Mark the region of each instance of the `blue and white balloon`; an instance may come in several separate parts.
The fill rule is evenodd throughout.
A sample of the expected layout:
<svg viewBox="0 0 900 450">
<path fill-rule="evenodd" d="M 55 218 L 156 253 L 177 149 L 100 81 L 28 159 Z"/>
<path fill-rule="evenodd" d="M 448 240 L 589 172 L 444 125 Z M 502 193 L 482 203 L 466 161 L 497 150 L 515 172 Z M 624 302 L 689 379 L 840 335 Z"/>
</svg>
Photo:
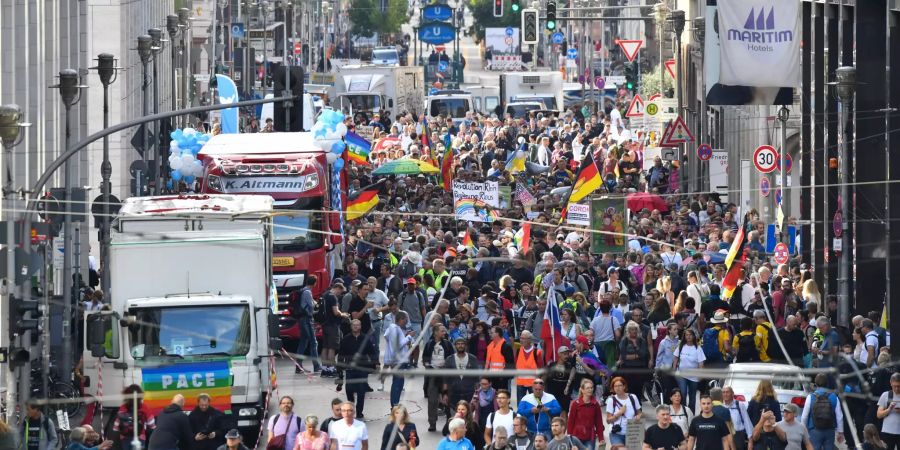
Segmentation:
<svg viewBox="0 0 900 450">
<path fill-rule="evenodd" d="M 196 158 L 202 148 L 210 139 L 212 135 L 201 133 L 192 128 L 174 130 L 170 135 L 172 140 L 170 144 L 170 154 L 168 158 L 169 163 L 171 179 L 177 182 L 182 180 L 189 185 L 192 184 L 196 177 L 202 176 L 203 171 L 202 162 Z"/>
</svg>

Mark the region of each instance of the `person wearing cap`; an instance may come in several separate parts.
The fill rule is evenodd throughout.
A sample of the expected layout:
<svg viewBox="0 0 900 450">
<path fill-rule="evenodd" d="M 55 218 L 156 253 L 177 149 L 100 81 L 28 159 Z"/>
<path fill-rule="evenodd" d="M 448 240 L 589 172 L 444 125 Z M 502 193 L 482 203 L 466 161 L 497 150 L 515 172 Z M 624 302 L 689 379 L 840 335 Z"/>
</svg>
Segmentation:
<svg viewBox="0 0 900 450">
<path fill-rule="evenodd" d="M 237 429 L 230 429 L 225 435 L 225 443 L 219 446 L 217 450 L 250 450 L 247 446 L 242 443 L 242 437 L 240 433 Z"/>
<path fill-rule="evenodd" d="M 784 434 L 786 443 L 785 450 L 814 450 L 810 441 L 808 430 L 799 420 L 800 410 L 798 406 L 792 403 L 786 403 L 782 408 L 782 420 L 776 423 L 776 428 L 781 430 Z"/>
</svg>

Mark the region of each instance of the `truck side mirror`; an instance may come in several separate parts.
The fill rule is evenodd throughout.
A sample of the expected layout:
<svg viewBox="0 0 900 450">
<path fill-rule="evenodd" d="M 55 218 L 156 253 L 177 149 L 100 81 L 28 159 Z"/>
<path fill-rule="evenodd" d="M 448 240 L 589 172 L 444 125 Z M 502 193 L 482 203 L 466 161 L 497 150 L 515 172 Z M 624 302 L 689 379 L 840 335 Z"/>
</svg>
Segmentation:
<svg viewBox="0 0 900 450">
<path fill-rule="evenodd" d="M 109 318 L 101 314 L 89 314 L 87 318 L 86 328 L 88 341 L 87 343 L 90 349 L 92 356 L 97 358 L 106 356 L 105 345 L 107 331 L 111 326 L 111 322 Z"/>
<path fill-rule="evenodd" d="M 393 106 L 393 99 L 388 99 L 388 106 L 389 108 L 393 108 L 394 104 Z"/>
<path fill-rule="evenodd" d="M 280 332 L 279 321 L 279 317 L 270 311 L 268 315 L 268 325 L 269 345 L 270 349 L 274 351 L 278 351 L 282 349 L 283 343 L 279 336 Z"/>
</svg>

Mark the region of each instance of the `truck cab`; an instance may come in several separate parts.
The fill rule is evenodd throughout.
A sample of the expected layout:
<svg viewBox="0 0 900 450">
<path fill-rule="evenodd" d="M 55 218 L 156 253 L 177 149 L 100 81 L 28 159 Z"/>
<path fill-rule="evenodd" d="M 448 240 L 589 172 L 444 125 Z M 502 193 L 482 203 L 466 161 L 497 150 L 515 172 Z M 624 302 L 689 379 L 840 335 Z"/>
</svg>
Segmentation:
<svg viewBox="0 0 900 450">
<path fill-rule="evenodd" d="M 564 110 L 563 85 L 562 73 L 554 71 L 544 72 L 515 72 L 503 73 L 499 75 L 500 87 L 500 97 L 504 111 L 506 111 L 506 106 L 511 103 L 538 102 L 544 106 L 540 109 L 552 111 L 560 111 Z"/>
<path fill-rule="evenodd" d="M 472 96 L 470 93 L 460 90 L 442 90 L 430 95 L 425 98 L 425 110 L 427 115 L 433 118 L 441 116 L 451 119 L 457 125 L 466 119 L 467 113 L 474 112 Z"/>
<path fill-rule="evenodd" d="M 199 180 L 201 193 L 242 195 L 266 195 L 273 198 L 276 214 L 273 219 L 274 254 L 272 260 L 274 284 L 278 295 L 278 307 L 283 313 L 280 317 L 281 337 L 292 342 L 299 338 L 299 327 L 295 318 L 288 314 L 288 307 L 294 294 L 303 287 L 307 276 L 315 275 L 318 281 L 311 289 L 316 299 L 330 286 L 332 267 L 340 267 L 340 256 L 343 239 L 340 235 L 340 219 L 338 215 L 325 213 L 329 208 L 331 196 L 346 194 L 331 191 L 332 173 L 328 168 L 326 154 L 315 144 L 313 133 L 255 133 L 251 134 L 222 134 L 212 137 L 198 155 L 204 166 L 204 176 Z"/>
<path fill-rule="evenodd" d="M 395 47 L 375 47 L 372 52 L 372 64 L 384 66 L 400 66 L 400 60 L 399 53 Z"/>
<path fill-rule="evenodd" d="M 209 393 L 214 407 L 225 412 L 244 436 L 244 443 L 254 444 L 266 415 L 265 406 L 271 390 L 269 355 L 280 348 L 271 285 L 271 224 L 272 198 L 261 196 L 241 196 L 183 195 L 127 198 L 112 225 L 110 253 L 111 283 L 108 308 L 86 315 L 83 339 L 85 376 L 92 381 L 87 389 L 105 409 L 117 409 L 126 400 L 115 395 L 131 384 L 143 387 L 143 402 L 153 415 L 169 404 L 175 393 L 185 395 L 187 411 L 195 406 L 198 393 Z"/>
</svg>

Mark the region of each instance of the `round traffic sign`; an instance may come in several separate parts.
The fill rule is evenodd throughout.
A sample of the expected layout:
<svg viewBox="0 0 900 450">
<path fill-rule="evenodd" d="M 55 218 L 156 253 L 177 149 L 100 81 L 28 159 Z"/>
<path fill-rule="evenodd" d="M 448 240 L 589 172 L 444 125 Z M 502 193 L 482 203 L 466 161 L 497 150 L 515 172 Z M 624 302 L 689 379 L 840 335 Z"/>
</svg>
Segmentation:
<svg viewBox="0 0 900 450">
<path fill-rule="evenodd" d="M 760 181 L 760 192 L 762 196 L 766 197 L 770 194 L 771 190 L 771 185 L 768 177 L 764 176 L 763 176 Z"/>
<path fill-rule="evenodd" d="M 774 259 L 777 264 L 787 264 L 789 257 L 788 247 L 785 243 L 781 242 L 781 243 L 776 244 L 774 251 Z"/>
<path fill-rule="evenodd" d="M 505 30 L 506 37 L 507 36 L 513 36 L 515 31 L 512 27 L 507 27 Z"/>
<path fill-rule="evenodd" d="M 598 90 L 599 89 L 603 89 L 605 85 L 605 80 L 602 76 L 598 76 L 594 78 L 594 83 Z"/>
<path fill-rule="evenodd" d="M 708 144 L 702 144 L 698 146 L 697 153 L 698 158 L 703 161 L 706 161 L 710 159 L 712 155 L 712 147 Z"/>
<path fill-rule="evenodd" d="M 645 108 L 645 113 L 649 115 L 653 116 L 657 114 L 659 110 L 658 105 L 655 103 L 647 103 L 646 107 Z"/>
<path fill-rule="evenodd" d="M 513 38 L 511 37 L 506 37 L 504 40 L 505 44 L 508 45 L 512 45 L 513 43 Z"/>
<path fill-rule="evenodd" d="M 833 233 L 835 238 L 841 238 L 843 233 L 843 219 L 842 214 L 840 210 L 835 212 L 833 219 Z"/>
<path fill-rule="evenodd" d="M 793 160 L 792 156 L 789 154 L 787 154 L 785 163 L 786 167 L 786 174 L 790 174 L 792 170 Z M 776 160 L 776 165 L 779 171 L 781 169 L 781 165 L 780 154 Z"/>
<path fill-rule="evenodd" d="M 775 170 L 777 166 L 776 162 L 778 157 L 778 153 L 772 146 L 766 145 L 761 145 L 755 151 L 753 157 L 754 164 L 758 171 L 762 173 L 769 173 Z"/>
<path fill-rule="evenodd" d="M 562 44 L 565 39 L 565 35 L 561 32 L 556 31 L 558 32 L 554 32 L 551 36 L 551 42 L 554 44 Z"/>
</svg>

